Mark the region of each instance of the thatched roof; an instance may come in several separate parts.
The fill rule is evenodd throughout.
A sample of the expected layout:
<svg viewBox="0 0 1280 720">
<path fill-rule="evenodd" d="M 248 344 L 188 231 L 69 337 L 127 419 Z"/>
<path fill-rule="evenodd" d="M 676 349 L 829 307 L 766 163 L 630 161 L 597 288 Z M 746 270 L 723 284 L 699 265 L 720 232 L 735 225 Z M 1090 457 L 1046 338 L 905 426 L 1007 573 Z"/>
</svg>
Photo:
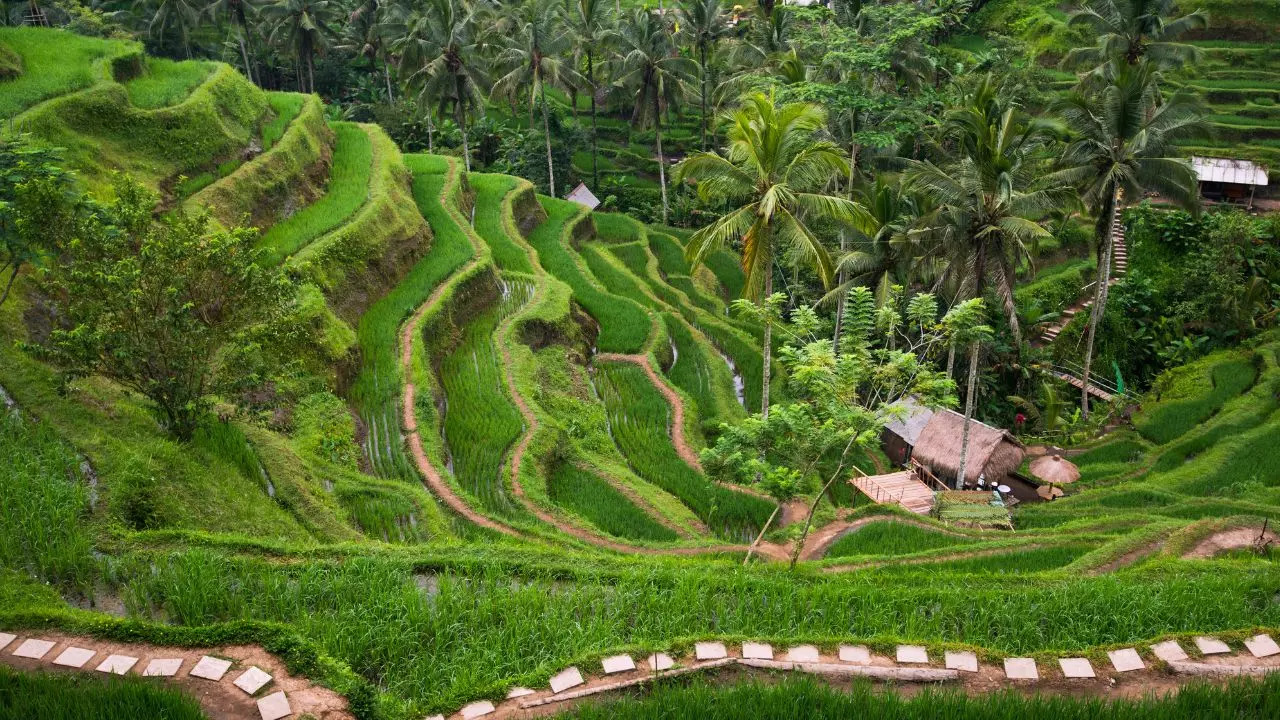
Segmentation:
<svg viewBox="0 0 1280 720">
<path fill-rule="evenodd" d="M 984 473 L 989 481 L 1000 479 L 1020 465 L 1025 451 L 1023 444 L 1007 431 L 973 420 L 970 424 L 970 439 L 965 478 L 971 482 Z M 936 474 L 952 478 L 958 477 L 964 418 L 962 414 L 949 410 L 942 409 L 935 412 L 919 435 L 913 449 L 912 458 L 929 468 Z"/>
</svg>

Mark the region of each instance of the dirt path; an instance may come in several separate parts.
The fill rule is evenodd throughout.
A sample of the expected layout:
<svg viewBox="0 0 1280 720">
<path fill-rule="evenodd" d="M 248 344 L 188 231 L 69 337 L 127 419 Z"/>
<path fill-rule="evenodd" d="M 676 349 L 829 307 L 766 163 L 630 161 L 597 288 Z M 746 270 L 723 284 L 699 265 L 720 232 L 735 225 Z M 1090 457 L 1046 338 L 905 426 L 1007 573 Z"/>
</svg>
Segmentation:
<svg viewBox="0 0 1280 720">
<path fill-rule="evenodd" d="M 308 715 L 319 720 L 353 720 L 354 716 L 349 712 L 346 698 L 301 676 L 292 675 L 283 661 L 256 645 L 241 645 L 206 648 L 187 648 L 160 646 L 143 643 L 125 643 L 51 631 L 15 631 L 17 637 L 0 652 L 0 663 L 22 670 L 87 673 L 102 676 L 96 669 L 111 654 L 137 659 L 127 674 L 140 675 L 152 659 L 180 659 L 181 665 L 175 676 L 162 678 L 166 684 L 180 689 L 199 702 L 205 714 L 213 720 L 260 720 L 257 699 L 282 691 L 286 694 L 293 718 Z M 230 669 L 217 681 L 190 676 L 190 672 L 204 655 L 232 661 Z M 233 684 L 251 665 L 271 675 L 271 681 L 251 696 Z M 40 659 L 16 657 L 12 654 L 24 640 L 32 638 L 51 641 L 56 644 Z M 69 646 L 94 651 L 94 655 L 79 668 L 59 666 L 52 662 Z"/>
<path fill-rule="evenodd" d="M 1261 534 L 1261 527 L 1240 527 L 1217 532 L 1200 541 L 1189 551 L 1181 557 L 1187 559 L 1207 559 L 1229 550 L 1252 547 Z M 1268 530 L 1265 537 L 1274 545 L 1277 541 L 1277 536 L 1275 532 Z"/>
</svg>

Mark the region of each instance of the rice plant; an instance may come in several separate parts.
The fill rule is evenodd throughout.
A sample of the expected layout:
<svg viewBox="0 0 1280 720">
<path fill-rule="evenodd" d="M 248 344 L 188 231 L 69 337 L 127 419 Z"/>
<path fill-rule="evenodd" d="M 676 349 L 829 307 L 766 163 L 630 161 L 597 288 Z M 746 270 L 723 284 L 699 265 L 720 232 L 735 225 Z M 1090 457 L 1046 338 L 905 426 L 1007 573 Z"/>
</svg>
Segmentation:
<svg viewBox="0 0 1280 720">
<path fill-rule="evenodd" d="M 722 360 L 713 350 L 697 340 L 682 319 L 671 313 L 662 313 L 662 319 L 672 343 L 673 363 L 666 373 L 670 380 L 693 400 L 705 426 L 734 421 L 743 415 L 742 406 L 738 404 L 736 393 L 740 391 L 734 379 L 727 371 Z"/>
<path fill-rule="evenodd" d="M 1211 365 L 1204 361 L 1180 368 L 1166 377 L 1167 386 L 1160 394 L 1160 404 L 1134 417 L 1134 424 L 1142 435 L 1158 444 L 1165 444 L 1181 436 L 1213 414 L 1228 400 L 1246 391 L 1256 378 L 1256 370 L 1250 357 L 1229 357 Z"/>
<path fill-rule="evenodd" d="M 670 439 L 671 408 L 650 381 L 642 369 L 630 363 L 599 363 L 597 367 L 597 388 L 608 412 L 611 435 L 637 475 L 677 497 L 719 536 L 739 541 L 747 541 L 753 538 L 773 510 L 772 502 L 713 484 L 679 457 Z"/>
<path fill-rule="evenodd" d="M 299 93 L 277 92 L 269 92 L 268 100 L 273 110 L 273 115 L 269 122 L 264 125 L 261 132 L 261 142 L 263 151 L 269 150 L 281 138 L 291 122 L 297 117 L 307 96 Z"/>
<path fill-rule="evenodd" d="M 615 265 L 598 244 L 591 243 L 582 245 L 579 252 L 591 273 L 607 290 L 615 295 L 629 299 L 644 307 L 658 310 L 661 306 L 646 290 L 639 281 L 638 277 Z"/>
<path fill-rule="evenodd" d="M 650 249 L 657 259 L 660 271 L 666 275 L 679 275 L 688 276 L 690 272 L 690 267 L 684 257 L 684 248 L 676 239 L 664 233 L 648 232 L 648 240 Z"/>
<path fill-rule="evenodd" d="M 567 238 L 562 236 L 567 224 L 582 212 L 581 206 L 571 202 L 538 196 L 548 215 L 548 220 L 530 232 L 528 240 L 538 253 L 541 264 L 550 273 L 570 286 L 575 300 L 596 320 L 601 328 L 595 344 L 601 352 L 636 353 L 643 350 L 653 324 L 645 310 L 634 301 L 602 291 L 592 284 L 574 258 L 574 253 L 566 246 Z"/>
<path fill-rule="evenodd" d="M 473 249 L 466 235 L 440 203 L 449 164 L 443 158 L 423 155 L 405 155 L 405 163 L 413 174 L 413 193 L 416 204 L 433 229 L 434 237 L 431 248 L 410 270 L 394 288 L 369 308 L 361 318 L 357 331 L 363 365 L 350 391 L 369 429 L 367 452 L 374 467 L 384 477 L 416 478 L 416 472 L 404 454 L 400 433 L 399 400 L 402 380 L 398 364 L 399 330 L 401 325 L 430 295 L 437 286 L 471 257 Z"/>
<path fill-rule="evenodd" d="M 152 109 L 165 107 L 177 104 L 185 100 L 197 86 L 205 80 L 213 70 L 213 63 L 202 61 L 177 61 L 150 57 L 146 60 L 144 73 L 124 83 L 131 104 L 141 109 Z"/>
<path fill-rule="evenodd" d="M 519 179 L 506 175 L 473 173 L 468 176 L 469 183 L 475 194 L 475 230 L 489 246 L 496 265 L 503 270 L 532 273 L 533 269 L 525 248 L 510 237 L 503 217 L 505 200 L 519 185 Z"/>
<path fill-rule="evenodd" d="M 508 450 L 524 431 L 523 418 L 507 394 L 502 357 L 494 342 L 495 331 L 502 321 L 525 306 L 533 294 L 533 284 L 520 280 L 510 280 L 503 283 L 501 296 L 495 304 L 479 313 L 461 328 L 459 343 L 441 360 L 439 372 L 446 398 L 443 432 L 452 471 L 459 482 L 488 509 L 498 513 L 511 514 L 518 506 L 505 490 L 503 469 Z"/>
<path fill-rule="evenodd" d="M 870 523 L 840 538 L 827 552 L 826 557 L 843 557 L 859 555 L 902 555 L 940 548 L 966 545 L 975 542 L 969 538 L 951 535 L 906 523 L 889 521 Z"/>
<path fill-rule="evenodd" d="M 549 474 L 547 485 L 548 493 L 553 502 L 585 518 L 599 529 L 616 537 L 627 539 L 660 542 L 673 541 L 678 538 L 675 532 L 659 523 L 606 481 L 592 473 L 570 464 L 560 464 Z"/>
<path fill-rule="evenodd" d="M 266 251 L 267 261 L 277 263 L 296 253 L 310 242 L 342 224 L 364 203 L 368 195 L 373 158 L 372 142 L 367 133 L 355 123 L 333 123 L 336 138 L 327 192 L 315 202 L 275 225 L 262 235 L 260 244 Z"/>
<path fill-rule="evenodd" d="M 0 93 L 0 118 L 12 118 L 43 100 L 67 94 L 94 84 L 102 77 L 102 70 L 97 65 L 98 60 L 134 51 L 138 47 L 130 42 L 88 37 L 65 31 L 52 31 L 46 28 L 23 26 L 0 27 L 0 41 L 22 59 L 22 74 L 4 83 L 4 91 Z"/>
<path fill-rule="evenodd" d="M 206 716 L 197 701 L 185 692 L 136 676 L 119 677 L 84 673 L 24 672 L 0 665 L 0 716 L 28 720 L 135 720 L 139 718 L 162 718 L 166 720 L 204 720 Z"/>
</svg>

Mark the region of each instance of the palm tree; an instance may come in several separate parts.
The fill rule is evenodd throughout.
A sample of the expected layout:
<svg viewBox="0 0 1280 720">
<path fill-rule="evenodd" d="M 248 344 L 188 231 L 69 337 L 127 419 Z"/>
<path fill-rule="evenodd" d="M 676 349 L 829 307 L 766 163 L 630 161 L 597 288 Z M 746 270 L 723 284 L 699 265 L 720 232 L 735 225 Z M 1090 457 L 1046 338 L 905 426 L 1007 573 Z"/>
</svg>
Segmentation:
<svg viewBox="0 0 1280 720">
<path fill-rule="evenodd" d="M 548 108 L 545 89 L 547 84 L 557 84 L 563 79 L 573 79 L 573 70 L 565 65 L 562 58 L 571 44 L 572 35 L 563 15 L 562 6 L 555 0 L 532 0 L 517 7 L 509 22 L 500 23 L 498 33 L 510 29 L 508 44 L 498 56 L 497 65 L 511 69 L 494 83 L 493 93 L 515 99 L 526 87 L 529 93 L 529 125 L 532 130 L 535 99 L 541 104 L 548 168 L 549 194 L 556 196 Z"/>
<path fill-rule="evenodd" d="M 277 0 L 263 9 L 264 14 L 272 20 L 269 41 L 274 44 L 287 45 L 299 64 L 299 85 L 302 92 L 315 93 L 314 72 L 314 55 L 325 47 L 331 34 L 330 26 L 341 8 L 330 0 Z M 302 82 L 301 63 L 306 65 L 306 83 Z"/>
<path fill-rule="evenodd" d="M 583 79 L 590 94 L 592 161 L 592 187 L 599 187 L 598 168 L 597 96 L 599 90 L 596 80 L 597 55 L 608 36 L 615 19 L 604 0 L 571 0 L 572 6 L 568 19 L 573 30 L 573 40 L 576 50 L 575 54 L 585 60 L 585 74 Z"/>
<path fill-rule="evenodd" d="M 962 489 L 965 483 L 971 424 L 976 404 L 978 368 L 981 345 L 991 340 L 993 330 L 985 324 L 985 309 L 981 297 L 975 297 L 952 307 L 941 321 L 952 348 L 958 345 L 969 345 L 969 365 L 957 483 L 956 488 Z"/>
<path fill-rule="evenodd" d="M 393 19 L 393 8 L 378 0 L 362 0 L 350 14 L 343 30 L 344 41 L 340 48 L 352 52 L 368 60 L 370 73 L 376 74 L 378 70 L 378 60 L 382 58 L 382 67 L 386 88 L 388 102 L 394 102 L 394 94 L 390 72 L 390 60 L 387 56 L 390 43 L 388 39 L 394 31 L 401 29 L 402 25 Z"/>
<path fill-rule="evenodd" d="M 671 33 L 660 15 L 649 10 L 637 9 L 627 22 L 616 34 L 620 50 L 618 86 L 629 90 L 633 97 L 632 124 L 641 127 L 651 124 L 655 129 L 655 139 L 661 192 L 663 224 L 667 223 L 669 210 L 664 157 L 662 142 L 662 116 L 665 109 L 676 106 L 696 71 L 696 67 L 692 61 L 679 55 L 672 40 Z"/>
<path fill-rule="evenodd" d="M 1088 329 L 1083 373 L 1082 414 L 1088 417 L 1090 376 L 1096 328 L 1104 314 L 1110 283 L 1112 240 L 1115 231 L 1116 209 L 1123 197 L 1138 198 L 1148 188 L 1190 210 L 1198 208 L 1197 178 L 1189 162 L 1179 156 L 1175 141 L 1203 130 L 1203 111 L 1199 99 L 1181 92 L 1163 100 L 1155 78 L 1157 74 L 1149 61 L 1136 64 L 1118 66 L 1112 76 L 1113 82 L 1092 93 L 1074 92 L 1057 105 L 1064 123 L 1077 134 L 1062 156 L 1063 169 L 1054 174 L 1054 179 L 1078 188 L 1083 205 L 1096 216 L 1095 233 L 1098 260 L 1098 277 Z"/>
<path fill-rule="evenodd" d="M 693 234 L 686 248 L 687 259 L 696 267 L 712 252 L 730 242 L 741 241 L 743 269 L 746 275 L 744 295 L 765 308 L 773 295 L 774 257 L 787 249 L 815 268 L 825 285 L 831 282 L 834 263 L 823 244 L 810 229 L 810 222 L 853 222 L 866 220 L 866 211 L 851 200 L 826 193 L 824 189 L 833 174 L 847 172 L 842 149 L 820 136 L 826 126 L 826 113 L 820 106 L 807 103 L 776 105 L 772 96 L 757 93 L 746 98 L 742 107 L 726 119 L 728 144 L 722 155 L 715 152 L 696 152 L 676 166 L 675 181 L 695 180 L 703 198 L 717 198 L 740 206 Z M 772 314 L 764 314 L 762 413 L 767 419 L 770 395 Z"/>
<path fill-rule="evenodd" d="M 190 31 L 199 26 L 201 11 L 195 0 L 157 0 L 153 10 L 150 6 L 152 0 L 143 0 L 134 6 L 141 6 L 151 13 L 151 19 L 148 24 L 148 34 L 162 37 L 170 30 L 176 31 L 180 36 L 188 59 L 191 58 Z"/>
<path fill-rule="evenodd" d="M 1035 220 L 1069 194 L 1066 185 L 1041 181 L 1042 153 L 1050 138 L 1049 125 L 1027 118 L 1017 103 L 1004 96 L 989 74 L 964 96 L 960 105 L 946 115 L 943 130 L 944 142 L 955 150 L 940 166 L 931 161 L 908 160 L 904 178 L 907 189 L 916 191 L 937 207 L 920 222 L 932 235 L 933 245 L 925 257 L 943 266 L 939 281 L 958 286 L 959 297 L 983 297 L 991 286 L 1001 302 L 1016 347 L 1021 347 L 1021 332 L 1013 298 L 1017 265 L 1030 255 L 1025 242 L 1049 235 Z"/>
<path fill-rule="evenodd" d="M 720 0 L 685 0 L 680 9 L 681 32 L 689 38 L 697 52 L 699 65 L 700 99 L 701 150 L 706 151 L 708 147 L 707 132 L 707 116 L 708 51 L 713 51 L 718 42 L 730 34 L 729 16 Z"/>
<path fill-rule="evenodd" d="M 1199 59 L 1199 50 L 1194 46 L 1172 41 L 1177 37 L 1189 31 L 1208 27 L 1208 14 L 1199 9 L 1179 17 L 1171 17 L 1176 10 L 1174 0 L 1084 0 L 1083 7 L 1071 15 L 1069 24 L 1085 26 L 1097 36 L 1096 45 L 1072 49 L 1063 59 L 1063 65 L 1070 67 L 1094 67 L 1088 75 L 1096 78 L 1106 74 L 1108 66 L 1120 62 L 1132 66 L 1145 59 L 1161 67 L 1176 67 Z"/>
<path fill-rule="evenodd" d="M 419 89 L 419 96 L 430 106 L 433 100 L 442 109 L 452 102 L 456 121 L 461 131 L 465 168 L 470 173 L 470 157 L 468 135 L 468 109 L 473 106 L 483 107 L 485 99 L 481 89 L 489 84 L 480 60 L 481 50 L 475 36 L 476 25 L 474 12 L 454 0 L 428 0 L 426 7 L 414 16 L 402 47 L 401 68 L 410 70 L 408 84 Z"/>
<path fill-rule="evenodd" d="M 217 19 L 224 17 L 230 17 L 237 30 L 237 41 L 242 57 L 246 77 L 252 82 L 258 82 L 255 78 L 247 49 L 247 40 L 249 36 L 248 16 L 254 9 L 252 0 L 215 0 L 208 6 L 207 11 L 210 17 Z"/>
</svg>

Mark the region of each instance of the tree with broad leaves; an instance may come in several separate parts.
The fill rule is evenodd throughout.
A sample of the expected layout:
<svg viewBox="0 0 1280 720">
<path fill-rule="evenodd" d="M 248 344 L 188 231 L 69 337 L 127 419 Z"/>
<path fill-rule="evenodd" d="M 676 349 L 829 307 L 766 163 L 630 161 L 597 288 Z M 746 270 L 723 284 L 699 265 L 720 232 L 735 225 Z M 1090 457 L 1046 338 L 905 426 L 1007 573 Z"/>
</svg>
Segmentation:
<svg viewBox="0 0 1280 720">
<path fill-rule="evenodd" d="M 37 263 L 55 243 L 53 239 L 65 229 L 66 214 L 55 212 L 73 199 L 72 176 L 60 166 L 61 158 L 56 150 L 28 146 L 25 135 L 14 139 L 0 140 L 0 248 L 1 252 L 0 279 L 8 271 L 0 296 L 0 306 L 7 300 L 18 275 L 24 266 Z"/>
</svg>

